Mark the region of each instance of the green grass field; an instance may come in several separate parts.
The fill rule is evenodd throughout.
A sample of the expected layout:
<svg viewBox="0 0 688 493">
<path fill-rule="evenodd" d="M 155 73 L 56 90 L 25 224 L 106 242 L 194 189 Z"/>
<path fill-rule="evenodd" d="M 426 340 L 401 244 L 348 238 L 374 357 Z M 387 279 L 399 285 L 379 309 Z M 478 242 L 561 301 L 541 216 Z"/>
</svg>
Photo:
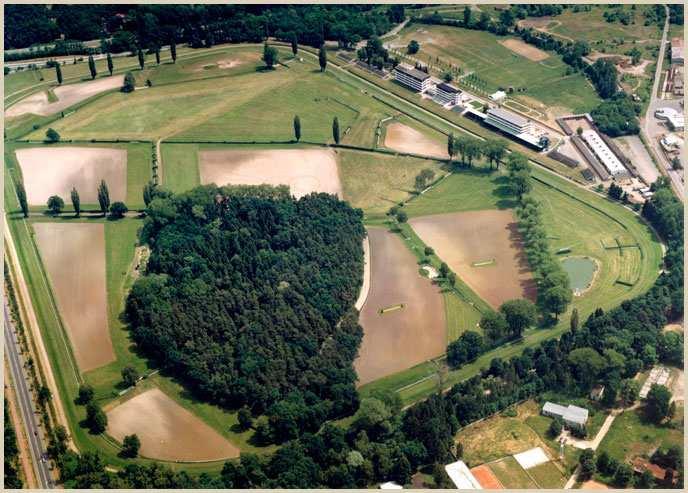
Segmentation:
<svg viewBox="0 0 688 493">
<path fill-rule="evenodd" d="M 599 447 L 598 452 L 605 451 L 611 456 L 621 461 L 630 460 L 636 456 L 649 456 L 658 446 L 667 447 L 671 445 L 683 446 L 683 418 L 682 405 L 681 410 L 673 420 L 671 426 L 667 424 L 659 426 L 645 421 L 641 409 L 625 411 L 616 418 Z"/>
<path fill-rule="evenodd" d="M 176 193 L 180 193 L 200 184 L 200 174 L 198 164 L 198 157 L 199 145 L 195 144 L 167 144 L 163 143 L 161 146 L 163 176 L 162 181 L 164 187 Z"/>
<path fill-rule="evenodd" d="M 552 462 L 548 462 L 534 467 L 527 470 L 527 472 L 535 481 L 541 489 L 563 489 L 567 479 L 556 465 Z"/>
<path fill-rule="evenodd" d="M 489 464 L 489 467 L 505 488 L 510 489 L 538 489 L 535 483 L 513 457 L 506 457 L 494 463 Z"/>
<path fill-rule="evenodd" d="M 462 67 L 465 73 L 473 72 L 487 83 L 486 90 L 490 93 L 501 87 L 527 88 L 525 92 L 520 95 L 535 99 L 547 106 L 565 107 L 575 112 L 588 111 L 598 103 L 598 99 L 593 88 L 588 84 L 584 76 L 580 74 L 566 75 L 566 66 L 559 56 L 551 51 L 549 58 L 540 62 L 536 62 L 517 54 L 499 43 L 509 38 L 496 36 L 488 32 L 448 26 L 412 25 L 402 30 L 398 38 L 393 41 L 394 45 L 406 46 L 413 38 L 420 43 L 422 49 L 413 57 L 435 64 L 438 58 L 444 63 Z"/>
</svg>

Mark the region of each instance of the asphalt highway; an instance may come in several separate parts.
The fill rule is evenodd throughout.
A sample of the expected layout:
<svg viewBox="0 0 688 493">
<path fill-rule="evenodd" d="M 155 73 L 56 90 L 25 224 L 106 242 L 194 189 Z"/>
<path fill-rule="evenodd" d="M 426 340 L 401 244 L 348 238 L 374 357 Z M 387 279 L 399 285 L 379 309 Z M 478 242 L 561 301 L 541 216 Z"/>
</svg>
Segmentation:
<svg viewBox="0 0 688 493">
<path fill-rule="evenodd" d="M 46 448 L 43 443 L 42 432 L 39 422 L 39 415 L 34 404 L 33 394 L 30 386 L 28 374 L 23 366 L 24 360 L 22 356 L 15 329 L 6 300 L 5 299 L 3 304 L 4 312 L 4 326 L 5 348 L 11 374 L 11 378 L 14 383 L 23 426 L 26 428 L 32 462 L 35 468 L 39 484 L 39 488 L 44 489 L 53 488 L 54 484 L 51 477 L 49 462 L 47 458 Z"/>
</svg>

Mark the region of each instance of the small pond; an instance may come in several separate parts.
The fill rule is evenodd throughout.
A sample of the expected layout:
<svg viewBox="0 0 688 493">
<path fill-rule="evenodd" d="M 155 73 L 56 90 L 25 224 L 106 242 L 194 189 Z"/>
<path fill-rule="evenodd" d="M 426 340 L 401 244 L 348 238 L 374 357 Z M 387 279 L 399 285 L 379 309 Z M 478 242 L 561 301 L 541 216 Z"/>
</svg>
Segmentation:
<svg viewBox="0 0 688 493">
<path fill-rule="evenodd" d="M 597 266 L 596 262 L 587 257 L 568 257 L 562 260 L 562 266 L 567 273 L 570 279 L 572 289 L 574 294 L 578 295 L 589 288 L 593 280 Z"/>
</svg>

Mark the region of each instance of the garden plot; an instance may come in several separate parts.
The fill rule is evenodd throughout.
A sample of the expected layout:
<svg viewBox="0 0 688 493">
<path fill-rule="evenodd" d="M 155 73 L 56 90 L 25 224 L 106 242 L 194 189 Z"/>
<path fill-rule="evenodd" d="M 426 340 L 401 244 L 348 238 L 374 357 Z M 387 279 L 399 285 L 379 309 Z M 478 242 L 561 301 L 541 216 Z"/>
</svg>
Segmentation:
<svg viewBox="0 0 688 493">
<path fill-rule="evenodd" d="M 331 150 L 309 149 L 281 149 L 277 150 L 215 150 L 203 151 L 199 153 L 201 184 L 214 183 L 218 185 L 259 185 L 263 184 L 274 185 L 288 185 L 293 195 L 298 198 L 312 192 L 323 192 L 338 195 L 342 194 L 335 155 Z"/>
<path fill-rule="evenodd" d="M 98 94 L 113 89 L 123 86 L 123 75 L 106 77 L 96 80 L 81 83 L 58 86 L 53 89 L 54 93 L 58 100 L 54 102 L 49 102 L 47 94 L 43 91 L 34 94 L 20 101 L 9 108 L 6 112 L 6 117 L 9 118 L 21 116 L 28 113 L 46 116 L 56 113 Z"/>
<path fill-rule="evenodd" d="M 189 411 L 173 400 L 159 389 L 152 388 L 128 400 L 107 412 L 108 422 L 108 433 L 121 442 L 126 435 L 136 434 L 141 442 L 140 455 L 149 458 L 174 461 L 210 461 L 239 457 L 239 449 Z"/>
<path fill-rule="evenodd" d="M 107 323 L 105 248 L 104 224 L 100 223 L 71 223 L 38 222 L 33 224 L 36 242 L 51 284 L 58 308 L 70 339 L 76 361 L 81 371 L 88 371 L 114 361 L 115 357 Z"/>
<path fill-rule="evenodd" d="M 364 336 L 355 365 L 360 385 L 400 371 L 440 355 L 446 350 L 446 325 L 443 301 L 439 288 L 419 274 L 416 259 L 404 244 L 400 237 L 381 228 L 368 228 L 370 247 L 371 281 L 369 294 L 360 314 L 360 322 L 364 330 Z"/>
<path fill-rule="evenodd" d="M 388 125 L 386 129 L 384 144 L 386 148 L 401 152 L 438 157 L 441 158 L 447 158 L 447 153 L 446 146 L 439 142 L 428 137 L 419 131 L 401 123 L 395 122 Z"/>
<path fill-rule="evenodd" d="M 20 166 L 27 195 L 27 200 L 30 205 L 45 205 L 50 196 L 59 194 L 67 203 L 73 186 L 78 190 L 82 204 L 97 204 L 97 187 L 102 179 L 107 183 L 111 202 L 126 200 L 127 184 L 127 151 L 123 149 L 91 147 L 78 147 L 64 146 L 54 147 L 44 146 L 39 147 L 16 149 L 16 156 Z"/>
<path fill-rule="evenodd" d="M 522 250 L 520 235 L 517 230 L 517 225 L 510 210 L 484 210 L 423 216 L 410 219 L 409 223 L 417 234 L 427 245 L 432 247 L 440 258 L 470 287 L 482 298 L 495 308 L 509 300 L 519 298 L 535 299 L 535 283 L 532 277 L 527 260 Z"/>
</svg>

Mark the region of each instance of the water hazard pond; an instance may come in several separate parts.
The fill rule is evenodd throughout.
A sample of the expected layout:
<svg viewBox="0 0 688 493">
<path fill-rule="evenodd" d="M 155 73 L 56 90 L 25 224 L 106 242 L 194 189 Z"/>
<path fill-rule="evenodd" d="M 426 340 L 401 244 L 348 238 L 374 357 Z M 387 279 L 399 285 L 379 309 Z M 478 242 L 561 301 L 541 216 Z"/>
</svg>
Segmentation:
<svg viewBox="0 0 688 493">
<path fill-rule="evenodd" d="M 592 259 L 588 257 L 568 257 L 562 260 L 562 265 L 570 279 L 572 289 L 575 295 L 580 295 L 590 287 L 593 281 L 598 267 L 596 262 Z"/>
</svg>

